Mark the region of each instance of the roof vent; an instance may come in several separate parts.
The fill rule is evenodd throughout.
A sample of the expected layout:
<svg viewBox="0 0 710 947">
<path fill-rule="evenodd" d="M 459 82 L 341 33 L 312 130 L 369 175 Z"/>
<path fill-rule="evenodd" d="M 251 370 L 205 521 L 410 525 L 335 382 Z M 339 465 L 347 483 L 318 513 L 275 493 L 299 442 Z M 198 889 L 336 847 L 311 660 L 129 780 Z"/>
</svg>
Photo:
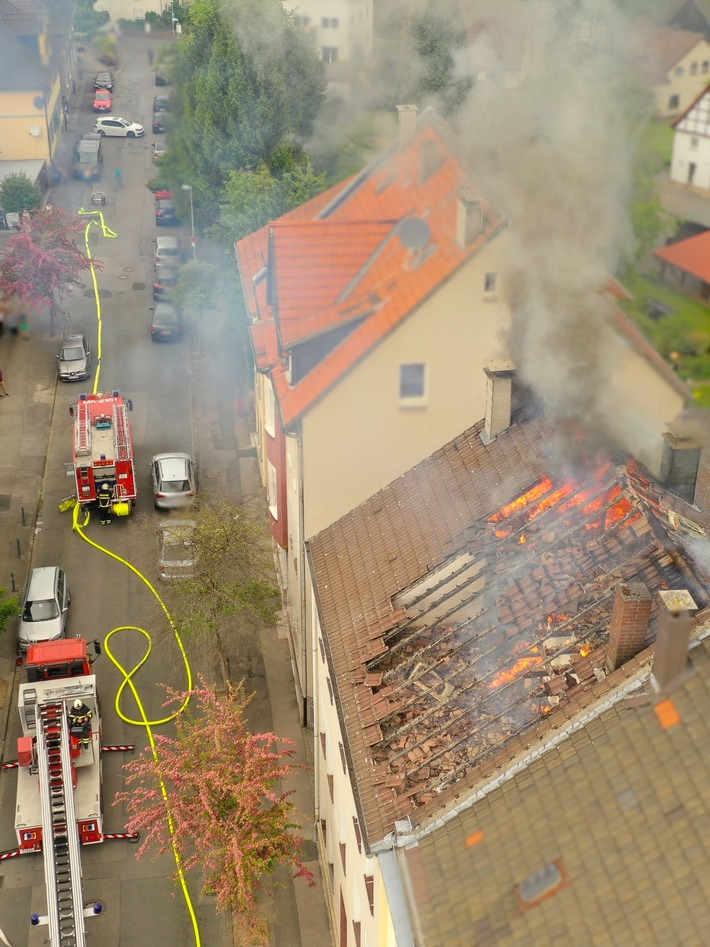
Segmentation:
<svg viewBox="0 0 710 947">
<path fill-rule="evenodd" d="M 652 682 L 658 691 L 667 691 L 680 682 L 686 669 L 688 656 L 688 646 L 694 619 L 689 612 L 697 610 L 697 606 L 689 592 L 685 590 L 667 590 L 658 593 L 662 602 L 652 670 Z"/>
<path fill-rule="evenodd" d="M 548 863 L 537 871 L 529 875 L 514 888 L 515 893 L 520 909 L 524 911 L 542 902 L 570 883 L 569 875 L 562 857 Z"/>
</svg>

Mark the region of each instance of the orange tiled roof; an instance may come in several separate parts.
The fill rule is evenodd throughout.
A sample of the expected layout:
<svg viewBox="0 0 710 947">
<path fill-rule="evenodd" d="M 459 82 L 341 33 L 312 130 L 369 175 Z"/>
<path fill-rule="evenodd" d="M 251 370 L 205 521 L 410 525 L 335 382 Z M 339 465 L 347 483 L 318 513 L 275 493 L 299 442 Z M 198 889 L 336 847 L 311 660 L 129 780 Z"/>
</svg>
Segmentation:
<svg viewBox="0 0 710 947">
<path fill-rule="evenodd" d="M 309 553 L 321 627 L 345 732 L 353 786 L 368 847 L 392 831 L 394 820 L 410 816 L 416 825 L 428 823 L 453 798 L 465 798 L 482 779 L 506 763 L 514 750 L 599 696 L 601 688 L 613 686 L 618 677 L 604 678 L 605 652 L 614 592 L 620 582 L 641 581 L 651 590 L 687 587 L 701 608 L 710 602 L 710 581 L 695 582 L 681 566 L 682 537 L 673 533 L 663 498 L 639 470 L 599 462 L 589 473 L 555 472 L 545 454 L 556 433 L 542 417 L 518 422 L 485 446 L 479 423 L 309 541 Z M 654 634 L 655 610 L 647 643 Z"/>
<path fill-rule="evenodd" d="M 679 269 L 692 275 L 706 283 L 710 283 L 710 230 L 701 234 L 682 240 L 655 251 L 655 256 Z"/>
<path fill-rule="evenodd" d="M 429 109 L 419 119 L 414 137 L 404 148 L 394 145 L 359 174 L 236 244 L 237 259 L 253 324 L 252 337 L 259 371 L 269 370 L 283 421 L 286 425 L 301 416 L 306 410 L 504 226 L 504 220 L 473 181 L 447 126 Z M 306 339 L 329 332 L 351 322 L 355 328 L 301 380 L 292 385 L 287 378 L 286 350 Z M 484 224 L 482 231 L 468 246 L 462 249 L 456 238 L 458 196 L 464 188 L 468 196 L 480 199 Z M 424 248 L 414 250 L 401 223 L 414 217 L 426 222 L 428 241 Z M 255 278 L 269 262 L 268 280 Z M 421 177 L 422 162 L 428 166 L 427 176 Z M 277 336 L 267 344 L 265 335 Z"/>
</svg>

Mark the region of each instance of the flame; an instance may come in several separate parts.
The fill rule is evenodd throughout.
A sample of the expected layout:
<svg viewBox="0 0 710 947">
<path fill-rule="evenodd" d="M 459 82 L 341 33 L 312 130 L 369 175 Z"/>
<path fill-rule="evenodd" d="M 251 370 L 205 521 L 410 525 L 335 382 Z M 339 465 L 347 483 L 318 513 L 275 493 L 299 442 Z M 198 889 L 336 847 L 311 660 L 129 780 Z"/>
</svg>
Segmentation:
<svg viewBox="0 0 710 947">
<path fill-rule="evenodd" d="M 521 534 L 519 539 L 519 543 L 522 544 L 524 544 L 527 540 L 526 536 L 522 534 Z"/>
<path fill-rule="evenodd" d="M 506 519 L 523 510 L 549 492 L 553 485 L 551 479 L 545 475 L 541 481 L 517 499 L 511 502 L 489 518 L 489 522 L 498 523 Z"/>
<path fill-rule="evenodd" d="M 538 709 L 540 713 L 544 714 L 548 714 L 552 711 L 550 710 L 552 709 L 550 705 L 541 705 Z"/>
<path fill-rule="evenodd" d="M 549 628 L 554 624 L 565 622 L 570 620 L 571 616 L 560 613 L 551 613 L 547 618 L 547 624 Z"/>
<path fill-rule="evenodd" d="M 487 686 L 490 688 L 498 687 L 503 684 L 511 682 L 524 672 L 541 663 L 543 659 L 540 657 L 532 656 L 518 659 L 510 670 L 501 672 L 495 675 Z"/>
<path fill-rule="evenodd" d="M 580 648 L 579 654 L 583 657 L 587 657 L 591 653 L 592 649 L 590 644 L 586 643 Z"/>
</svg>

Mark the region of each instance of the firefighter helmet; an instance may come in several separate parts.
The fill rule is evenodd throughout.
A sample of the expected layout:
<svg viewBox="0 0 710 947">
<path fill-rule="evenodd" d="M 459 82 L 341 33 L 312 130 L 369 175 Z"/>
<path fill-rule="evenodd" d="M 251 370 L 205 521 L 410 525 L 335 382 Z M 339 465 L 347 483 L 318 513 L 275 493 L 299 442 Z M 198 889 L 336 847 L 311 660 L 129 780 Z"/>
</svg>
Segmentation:
<svg viewBox="0 0 710 947">
<path fill-rule="evenodd" d="M 73 705 L 74 709 L 81 709 L 83 705 L 83 703 L 80 699 L 76 699 L 78 700 L 75 700 Z"/>
</svg>

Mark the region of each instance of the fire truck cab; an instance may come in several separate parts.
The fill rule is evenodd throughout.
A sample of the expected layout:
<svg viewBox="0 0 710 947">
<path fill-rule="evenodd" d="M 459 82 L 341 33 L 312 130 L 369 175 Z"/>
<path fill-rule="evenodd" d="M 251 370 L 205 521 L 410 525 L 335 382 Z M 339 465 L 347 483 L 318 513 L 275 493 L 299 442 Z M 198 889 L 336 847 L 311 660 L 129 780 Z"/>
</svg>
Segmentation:
<svg viewBox="0 0 710 947">
<path fill-rule="evenodd" d="M 70 408 L 75 423 L 73 465 L 78 503 L 84 506 L 97 504 L 101 487 L 107 484 L 110 490 L 112 515 L 117 516 L 128 516 L 137 496 L 132 435 L 128 412 L 132 407 L 131 399 L 124 399 L 117 389 L 110 393 L 81 394 L 77 403 Z"/>
</svg>

